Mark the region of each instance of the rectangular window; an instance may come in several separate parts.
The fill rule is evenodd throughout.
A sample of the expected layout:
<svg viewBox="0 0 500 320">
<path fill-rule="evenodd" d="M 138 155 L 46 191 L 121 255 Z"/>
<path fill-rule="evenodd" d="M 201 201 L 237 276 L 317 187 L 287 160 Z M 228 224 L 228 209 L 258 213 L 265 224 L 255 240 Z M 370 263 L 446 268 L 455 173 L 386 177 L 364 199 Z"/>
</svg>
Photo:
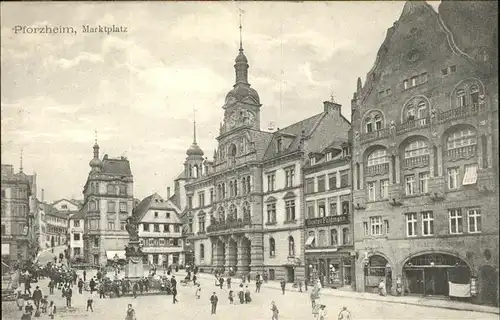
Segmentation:
<svg viewBox="0 0 500 320">
<path fill-rule="evenodd" d="M 149 246 L 155 246 L 155 241 L 154 240 L 156 239 L 152 238 L 149 238 L 148 241 Z"/>
<path fill-rule="evenodd" d="M 375 182 L 369 182 L 367 183 L 368 187 L 368 200 L 371 201 L 375 201 L 376 199 L 376 191 Z"/>
<path fill-rule="evenodd" d="M 411 86 L 413 87 L 417 85 L 417 77 L 412 77 L 411 80 Z"/>
<path fill-rule="evenodd" d="M 380 198 L 383 199 L 387 199 L 388 197 L 388 190 L 389 180 L 385 179 L 380 181 Z"/>
<path fill-rule="evenodd" d="M 288 200 L 285 202 L 286 208 L 286 213 L 287 221 L 295 221 L 295 200 Z"/>
<path fill-rule="evenodd" d="M 158 212 L 154 212 L 154 218 L 158 218 L 159 217 L 159 213 Z"/>
<path fill-rule="evenodd" d="M 416 233 L 417 223 L 417 214 L 415 213 L 407 213 L 406 216 L 406 229 L 407 237 L 413 237 L 417 235 Z"/>
<path fill-rule="evenodd" d="M 275 223 L 276 221 L 276 204 L 274 203 L 270 203 L 272 204 L 267 204 L 267 219 L 268 223 Z"/>
<path fill-rule="evenodd" d="M 388 235 L 389 233 L 389 220 L 384 220 L 384 224 L 385 234 Z"/>
<path fill-rule="evenodd" d="M 311 158 L 310 159 L 310 163 L 311 167 L 313 164 L 314 166 L 316 162 L 316 158 L 314 157 L 313 157 Z"/>
<path fill-rule="evenodd" d="M 364 234 L 365 237 L 369 236 L 369 233 L 368 222 L 363 222 L 363 226 Z"/>
<path fill-rule="evenodd" d="M 125 230 L 126 226 L 126 222 L 122 221 L 121 223 L 120 221 L 120 230 L 123 230 L 121 231 Z"/>
<path fill-rule="evenodd" d="M 267 177 L 268 187 L 268 191 L 274 191 L 275 189 L 275 175 L 273 172 L 272 174 L 268 174 Z"/>
<path fill-rule="evenodd" d="M 337 198 L 335 197 L 329 199 L 329 214 L 330 216 L 334 216 L 338 214 L 337 205 Z"/>
<path fill-rule="evenodd" d="M 448 68 L 445 68 L 441 70 L 442 75 L 447 75 L 448 73 Z"/>
<path fill-rule="evenodd" d="M 198 196 L 199 206 L 200 207 L 204 207 L 205 205 L 205 192 L 199 192 Z"/>
<path fill-rule="evenodd" d="M 205 216 L 200 216 L 202 217 L 199 217 L 198 221 L 199 227 L 198 226 L 199 232 L 205 232 Z"/>
<path fill-rule="evenodd" d="M 74 227 L 80 227 L 80 220 L 74 220 L 73 223 Z"/>
<path fill-rule="evenodd" d="M 166 218 L 169 219 L 170 219 L 170 212 L 166 212 Z"/>
<path fill-rule="evenodd" d="M 294 168 L 290 168 L 285 170 L 286 183 L 285 187 L 292 187 L 294 182 L 295 173 L 295 169 Z"/>
<path fill-rule="evenodd" d="M 449 230 L 450 234 L 462 234 L 463 232 L 463 219 L 461 209 L 449 209 Z"/>
<path fill-rule="evenodd" d="M 459 185 L 458 178 L 459 180 L 459 168 L 455 167 L 456 168 L 448 168 L 447 172 L 448 182 L 448 188 L 449 190 L 453 190 L 458 189 Z"/>
<path fill-rule="evenodd" d="M 410 176 L 405 176 L 405 194 L 408 195 L 414 195 L 415 193 L 415 176 L 413 175 L 408 175 Z"/>
<path fill-rule="evenodd" d="M 328 161 L 332 160 L 333 156 L 332 157 L 332 152 L 327 152 L 326 157 L 326 161 Z"/>
<path fill-rule="evenodd" d="M 210 189 L 210 203 L 212 204 L 215 200 L 214 189 Z"/>
<path fill-rule="evenodd" d="M 350 202 L 348 201 L 342 201 L 342 214 L 344 215 L 348 215 L 350 211 Z"/>
<path fill-rule="evenodd" d="M 456 72 L 457 67 L 455 66 L 457 65 L 452 65 L 454 66 L 450 66 L 450 73 L 452 73 Z"/>
<path fill-rule="evenodd" d="M 75 233 L 74 235 L 73 233 L 73 240 L 75 241 L 79 241 L 80 239 L 80 234 L 79 233 Z"/>
<path fill-rule="evenodd" d="M 98 247 L 99 245 L 99 239 L 96 237 L 94 237 L 93 240 L 93 245 L 94 247 Z"/>
<path fill-rule="evenodd" d="M 75 248 L 73 248 L 74 255 L 77 256 L 81 255 L 81 248 L 77 247 Z"/>
<path fill-rule="evenodd" d="M 322 199 L 322 201 L 318 201 L 318 217 L 324 217 L 326 216 L 326 212 L 325 203 Z"/>
<path fill-rule="evenodd" d="M 169 224 L 164 224 L 164 233 L 166 233 L 170 232 L 170 229 Z"/>
<path fill-rule="evenodd" d="M 433 216 L 433 212 L 423 212 L 422 215 L 422 235 L 425 236 L 429 236 L 434 234 L 433 222 L 434 222 Z"/>
<path fill-rule="evenodd" d="M 193 207 L 193 201 L 192 196 L 188 196 L 187 199 L 188 204 L 187 204 L 189 209 L 192 209 Z"/>
<path fill-rule="evenodd" d="M 164 238 L 160 238 L 159 241 L 159 245 L 161 246 L 165 246 L 165 239 Z"/>
<path fill-rule="evenodd" d="M 370 217 L 370 221 L 371 233 L 372 236 L 379 236 L 383 234 L 382 231 L 382 217 L 378 216 L 374 217 Z"/>
<path fill-rule="evenodd" d="M 476 184 L 477 180 L 477 164 L 471 164 L 469 165 L 465 165 L 465 171 L 462 183 L 462 185 L 469 185 Z"/>
<path fill-rule="evenodd" d="M 180 231 L 180 225 L 176 224 L 174 226 L 174 232 L 179 233 Z"/>
<path fill-rule="evenodd" d="M 480 211 L 481 210 L 472 208 L 467 210 L 468 220 L 468 232 L 471 233 L 480 233 L 481 231 L 481 216 Z"/>
<path fill-rule="evenodd" d="M 309 193 L 314 193 L 314 179 L 312 178 L 310 178 L 306 180 L 306 193 L 311 194 Z"/>
<path fill-rule="evenodd" d="M 307 202 L 307 217 L 310 219 L 315 217 L 315 205 L 314 201 L 310 201 L 312 202 Z"/>
<path fill-rule="evenodd" d="M 147 223 L 143 223 L 143 231 L 148 232 L 149 232 L 149 224 Z"/>
<path fill-rule="evenodd" d="M 430 175 L 426 172 L 427 173 L 420 173 L 419 176 L 419 192 L 425 194 L 429 192 L 428 183 Z"/>
<path fill-rule="evenodd" d="M 337 188 L 337 180 L 336 173 L 331 173 L 333 174 L 329 174 L 329 190 L 333 190 Z"/>
<path fill-rule="evenodd" d="M 343 188 L 348 187 L 350 186 L 349 179 L 349 172 L 348 170 L 344 170 L 340 172 L 340 187 Z"/>
<path fill-rule="evenodd" d="M 127 203 L 125 202 L 120 202 L 120 212 L 127 212 Z"/>
<path fill-rule="evenodd" d="M 409 85 L 408 79 L 405 79 L 403 82 L 403 89 L 408 89 Z"/>
<path fill-rule="evenodd" d="M 116 205 L 114 201 L 112 201 L 108 200 L 107 203 L 107 212 L 113 213 L 116 212 Z"/>
<path fill-rule="evenodd" d="M 157 224 L 154 224 L 153 227 L 154 232 L 160 232 L 160 227 L 159 226 L 161 225 Z"/>
<path fill-rule="evenodd" d="M 324 176 L 320 176 L 317 178 L 318 188 L 318 192 L 324 192 L 325 190 L 325 178 Z"/>
</svg>

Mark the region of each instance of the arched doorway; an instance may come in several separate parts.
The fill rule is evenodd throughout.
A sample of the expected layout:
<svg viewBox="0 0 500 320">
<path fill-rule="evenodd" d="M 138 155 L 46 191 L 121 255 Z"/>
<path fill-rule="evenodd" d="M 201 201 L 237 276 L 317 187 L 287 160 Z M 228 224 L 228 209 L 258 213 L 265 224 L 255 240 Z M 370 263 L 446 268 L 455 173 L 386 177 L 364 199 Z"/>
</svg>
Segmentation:
<svg viewBox="0 0 500 320">
<path fill-rule="evenodd" d="M 238 255 L 238 250 L 236 241 L 234 239 L 230 238 L 228 242 L 228 248 L 229 258 L 227 262 L 228 263 L 228 267 L 232 267 L 234 271 L 235 266 L 236 267 Z"/>
<path fill-rule="evenodd" d="M 412 294 L 434 296 L 470 297 L 470 284 L 471 272 L 469 267 L 464 261 L 459 258 L 448 254 L 432 253 L 415 256 L 407 260 L 403 266 L 404 286 L 405 294 Z"/>
<path fill-rule="evenodd" d="M 241 240 L 241 265 L 243 270 L 248 271 L 250 270 L 251 258 L 251 242 L 248 238 L 244 237 Z"/>
<path fill-rule="evenodd" d="M 379 284 L 383 279 L 386 285 L 386 290 L 389 294 L 391 292 L 392 282 L 392 270 L 390 265 L 387 259 L 380 255 L 373 255 L 368 258 L 367 262 L 364 267 L 365 281 L 365 291 L 370 292 L 377 293 Z"/>
</svg>

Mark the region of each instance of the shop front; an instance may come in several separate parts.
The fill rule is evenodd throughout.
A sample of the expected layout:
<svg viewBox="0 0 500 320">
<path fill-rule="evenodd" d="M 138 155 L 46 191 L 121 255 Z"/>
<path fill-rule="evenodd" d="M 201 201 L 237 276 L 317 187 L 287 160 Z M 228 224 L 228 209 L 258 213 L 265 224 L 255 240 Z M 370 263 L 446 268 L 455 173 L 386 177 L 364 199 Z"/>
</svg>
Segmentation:
<svg viewBox="0 0 500 320">
<path fill-rule="evenodd" d="M 329 249 L 306 249 L 305 255 L 306 257 L 306 277 L 311 284 L 318 278 L 323 286 L 334 288 L 354 288 L 354 258 L 351 253 L 351 250 L 345 250 L 334 248 Z"/>
<path fill-rule="evenodd" d="M 378 293 L 380 282 L 384 281 L 387 293 L 391 293 L 392 281 L 392 271 L 391 267 L 386 258 L 380 255 L 375 254 L 369 257 L 365 257 L 364 268 L 364 284 L 365 292 Z"/>
</svg>

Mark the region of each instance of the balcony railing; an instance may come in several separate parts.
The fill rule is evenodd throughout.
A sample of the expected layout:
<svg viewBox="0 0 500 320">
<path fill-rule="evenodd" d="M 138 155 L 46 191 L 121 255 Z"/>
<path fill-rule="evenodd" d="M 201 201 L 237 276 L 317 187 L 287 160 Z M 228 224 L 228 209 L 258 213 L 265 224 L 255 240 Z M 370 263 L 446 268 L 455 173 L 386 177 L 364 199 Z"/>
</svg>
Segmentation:
<svg viewBox="0 0 500 320">
<path fill-rule="evenodd" d="M 429 155 L 422 155 L 420 156 L 414 157 L 406 159 L 405 158 L 404 167 L 406 169 L 410 169 L 418 167 L 424 167 L 429 165 Z"/>
<path fill-rule="evenodd" d="M 477 114 L 479 110 L 479 106 L 478 104 L 474 104 L 469 106 L 464 106 L 449 110 L 442 112 L 441 111 L 438 115 L 438 121 L 440 122 L 444 122 L 456 119 L 465 118 Z"/>
<path fill-rule="evenodd" d="M 399 134 L 427 127 L 430 125 L 430 117 L 423 117 L 423 118 L 412 120 L 408 120 L 407 122 L 400 124 L 396 126 L 396 133 Z"/>
<path fill-rule="evenodd" d="M 369 166 L 368 165 L 365 169 L 365 174 L 368 176 L 383 175 L 388 173 L 389 171 L 389 163 L 382 163 L 384 164 L 380 164 Z"/>
<path fill-rule="evenodd" d="M 343 214 L 345 215 L 337 215 L 329 216 L 314 218 L 306 219 L 305 222 L 306 227 L 326 226 L 333 225 L 337 225 L 344 224 L 348 223 L 348 214 Z"/>
<path fill-rule="evenodd" d="M 464 159 L 470 158 L 477 155 L 477 146 L 475 145 L 468 145 L 470 146 L 466 146 L 452 149 L 451 150 L 447 150 L 446 155 L 448 160 L 454 160 L 461 159 L 466 158 Z"/>
<path fill-rule="evenodd" d="M 361 140 L 362 142 L 366 142 L 383 138 L 388 137 L 390 134 L 390 128 L 386 128 L 384 129 L 380 129 L 369 133 L 365 133 L 361 135 Z"/>
<path fill-rule="evenodd" d="M 233 220 L 218 221 L 214 222 L 209 226 L 206 229 L 208 233 L 213 232 L 222 231 L 232 229 L 240 229 L 245 227 L 246 226 L 251 224 L 251 220 L 249 219 L 237 219 Z"/>
</svg>

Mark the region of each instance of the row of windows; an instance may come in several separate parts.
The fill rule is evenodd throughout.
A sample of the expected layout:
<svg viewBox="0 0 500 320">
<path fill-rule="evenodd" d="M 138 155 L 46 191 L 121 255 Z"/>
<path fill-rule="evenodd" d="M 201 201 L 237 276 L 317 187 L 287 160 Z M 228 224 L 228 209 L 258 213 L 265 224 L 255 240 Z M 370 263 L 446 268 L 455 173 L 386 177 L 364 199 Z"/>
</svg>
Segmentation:
<svg viewBox="0 0 500 320">
<path fill-rule="evenodd" d="M 290 257 L 294 257 L 295 255 L 295 242 L 293 236 L 289 236 L 288 239 L 288 256 Z M 271 237 L 269 240 L 269 256 L 271 257 L 275 257 L 276 251 L 276 243 L 275 239 Z"/>
<path fill-rule="evenodd" d="M 217 212 L 219 221 L 223 221 L 233 219 L 244 218 L 249 219 L 251 215 L 251 208 L 249 203 L 245 201 L 242 205 L 242 216 L 238 215 L 238 211 L 237 206 L 233 204 L 229 207 L 229 211 L 226 217 L 226 212 L 223 206 L 220 206 Z M 192 220 L 190 217 L 190 222 L 191 224 Z"/>
<path fill-rule="evenodd" d="M 285 200 L 285 210 L 286 214 L 285 218 L 285 222 L 292 222 L 296 221 L 296 207 L 294 198 L 289 200 Z M 272 203 L 267 204 L 266 210 L 267 214 L 267 224 L 273 224 L 277 223 L 276 214 L 276 202 Z"/>
<path fill-rule="evenodd" d="M 154 214 L 154 218 L 160 218 L 160 212 L 156 212 L 155 210 Z M 165 213 L 165 218 L 169 219 L 171 216 L 170 212 L 168 211 L 166 212 Z"/>
<path fill-rule="evenodd" d="M 307 207 L 307 218 L 309 219 L 318 217 L 322 217 L 340 215 L 346 215 L 350 213 L 350 195 L 344 195 L 339 197 L 330 197 L 327 202 L 326 199 L 320 199 L 315 201 L 308 201 L 306 205 Z M 328 202 L 328 210 L 326 208 Z M 317 209 L 317 216 L 316 213 L 316 207 Z M 340 202 L 340 207 L 338 206 Z"/>
<path fill-rule="evenodd" d="M 247 194 L 251 192 L 251 176 L 247 176 L 242 178 L 240 182 L 241 186 L 241 193 L 238 189 L 238 184 L 239 184 L 237 179 L 230 181 L 226 186 L 226 183 L 220 183 L 217 187 L 217 198 L 220 200 L 226 199 L 229 192 L 229 197 L 234 197 L 239 195 L 243 195 Z M 212 193 L 211 196 L 212 198 Z"/>
<path fill-rule="evenodd" d="M 348 187 L 350 186 L 349 175 L 349 170 L 341 170 L 343 171 L 331 173 L 327 175 L 322 175 L 315 178 L 310 178 L 306 179 L 306 193 L 308 194 L 316 192 L 324 192 L 328 187 L 328 190 L 335 190 L 335 189 Z"/>
<path fill-rule="evenodd" d="M 347 245 L 351 244 L 350 230 L 347 227 L 342 229 L 341 240 L 339 243 L 339 233 L 337 229 L 330 229 L 330 238 L 328 242 L 327 235 L 327 230 L 322 230 L 318 231 L 318 236 L 316 237 L 315 231 L 309 231 L 308 235 L 312 240 L 312 236 L 314 239 L 311 244 L 311 245 L 319 247 L 334 246 L 343 245 Z M 317 243 L 316 241 L 317 238 Z"/>
<path fill-rule="evenodd" d="M 350 156 L 351 152 L 350 147 L 348 146 L 343 146 L 342 148 L 342 152 L 337 155 L 340 155 L 342 157 L 346 157 Z M 334 152 L 332 151 L 326 153 L 326 157 L 325 161 L 327 162 L 333 160 L 334 158 Z M 309 160 L 311 166 L 315 165 L 317 163 L 317 159 L 315 155 L 312 155 Z"/>
<path fill-rule="evenodd" d="M 283 188 L 289 188 L 294 186 L 295 174 L 295 170 L 294 166 L 289 168 L 285 168 L 284 170 L 285 174 L 285 181 L 284 186 L 281 187 Z M 276 172 L 272 172 L 267 174 L 267 191 L 269 192 L 277 190 L 276 185 Z"/>
<path fill-rule="evenodd" d="M 428 77 L 427 73 L 422 73 L 422 74 L 414 76 L 408 79 L 403 80 L 403 89 L 405 90 L 412 87 L 425 83 L 428 81 Z"/>
<path fill-rule="evenodd" d="M 126 201 L 115 201 L 107 200 L 107 212 L 111 213 L 115 213 L 116 212 L 116 208 L 119 207 L 120 212 L 128 212 L 128 205 Z M 99 200 L 91 200 L 88 205 L 89 207 L 89 211 L 98 211 L 99 209 Z"/>
<path fill-rule="evenodd" d="M 175 238 L 143 238 L 139 240 L 144 247 L 165 246 L 179 246 L 181 245 L 181 241 L 179 239 Z"/>
<path fill-rule="evenodd" d="M 180 224 L 172 224 L 173 228 L 169 227 L 172 225 L 168 224 L 159 224 L 147 223 L 143 223 L 143 231 L 146 232 L 165 232 L 163 233 L 172 232 L 180 232 L 181 226 Z M 163 226 L 163 228 L 160 227 Z"/>
<path fill-rule="evenodd" d="M 108 230 L 117 230 L 114 221 L 108 221 L 107 231 Z M 125 221 L 121 221 L 119 227 L 120 229 L 118 230 L 125 230 L 126 224 L 126 222 Z"/>
</svg>

